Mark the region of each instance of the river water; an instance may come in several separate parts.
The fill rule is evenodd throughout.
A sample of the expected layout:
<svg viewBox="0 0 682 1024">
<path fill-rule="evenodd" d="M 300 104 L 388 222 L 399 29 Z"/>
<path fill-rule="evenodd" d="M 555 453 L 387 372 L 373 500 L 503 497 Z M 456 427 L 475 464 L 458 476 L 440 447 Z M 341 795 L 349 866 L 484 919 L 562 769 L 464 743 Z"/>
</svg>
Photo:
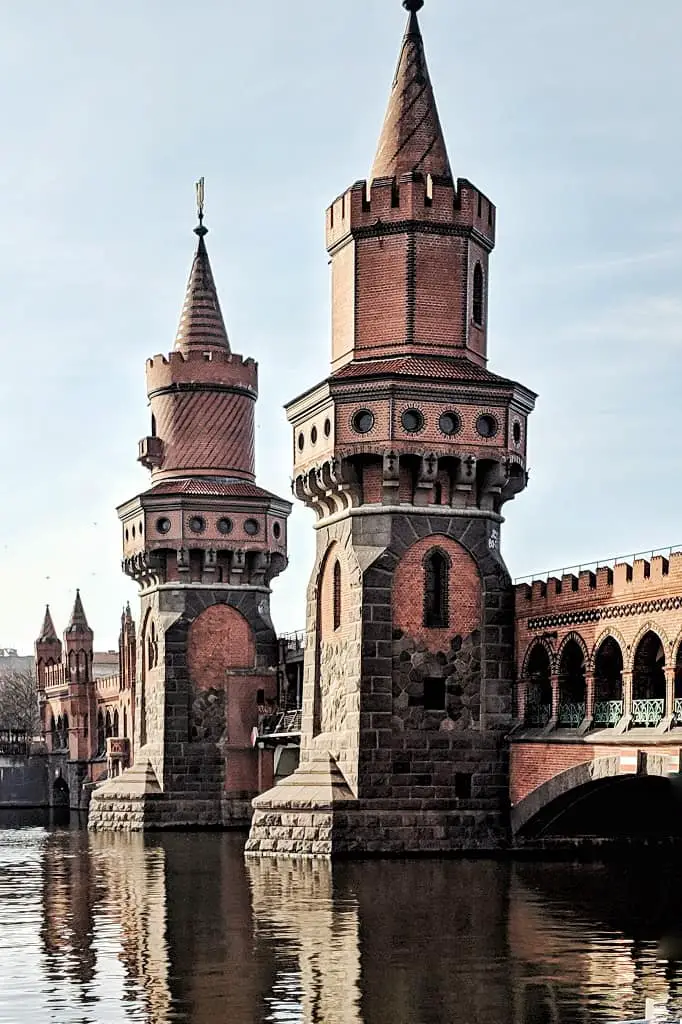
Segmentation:
<svg viewBox="0 0 682 1024">
<path fill-rule="evenodd" d="M 39 815 L 0 818 L 0 1023 L 5 1024 L 118 1024 L 124 1022 L 203 1024 L 302 1022 L 309 1024 L 551 1024 L 615 1020 L 641 1014 L 648 995 L 682 1015 L 682 864 L 653 858 L 592 864 L 439 860 L 358 862 L 341 864 L 243 861 L 243 837 L 229 834 L 173 834 L 158 836 L 92 836 L 75 824 L 59 828 L 46 824 Z"/>
</svg>

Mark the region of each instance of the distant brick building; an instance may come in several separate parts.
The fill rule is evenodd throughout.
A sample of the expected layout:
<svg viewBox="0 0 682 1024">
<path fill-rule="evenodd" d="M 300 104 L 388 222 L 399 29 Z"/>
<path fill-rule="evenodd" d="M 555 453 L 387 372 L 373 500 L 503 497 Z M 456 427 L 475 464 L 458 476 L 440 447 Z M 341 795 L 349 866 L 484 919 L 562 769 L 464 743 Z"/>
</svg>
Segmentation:
<svg viewBox="0 0 682 1024">
<path fill-rule="evenodd" d="M 93 648 L 93 632 L 88 624 L 80 594 L 78 592 L 63 642 L 58 639 L 50 611 L 47 607 L 40 635 L 35 644 L 35 667 L 42 729 L 49 755 L 63 755 L 64 765 L 59 771 L 58 779 L 65 799 L 76 809 L 83 801 L 83 785 L 106 776 L 116 775 L 130 764 L 133 751 L 133 728 L 135 708 L 136 629 L 128 606 L 122 616 L 115 672 L 105 675 L 98 671 L 97 657 Z M 108 653 L 102 660 L 111 663 Z"/>
</svg>

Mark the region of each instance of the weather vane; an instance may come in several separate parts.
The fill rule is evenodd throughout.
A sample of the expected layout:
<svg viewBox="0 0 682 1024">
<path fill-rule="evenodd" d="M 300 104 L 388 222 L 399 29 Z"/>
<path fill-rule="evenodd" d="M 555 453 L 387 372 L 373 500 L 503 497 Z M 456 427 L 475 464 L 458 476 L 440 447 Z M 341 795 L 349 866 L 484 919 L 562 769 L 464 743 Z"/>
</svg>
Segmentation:
<svg viewBox="0 0 682 1024">
<path fill-rule="evenodd" d="M 424 4 L 424 0 L 403 0 L 403 7 L 411 12 L 416 13 L 423 8 Z"/>
<path fill-rule="evenodd" d="M 205 181 L 204 177 L 201 177 L 195 186 L 199 225 L 203 226 L 205 198 Z"/>
</svg>

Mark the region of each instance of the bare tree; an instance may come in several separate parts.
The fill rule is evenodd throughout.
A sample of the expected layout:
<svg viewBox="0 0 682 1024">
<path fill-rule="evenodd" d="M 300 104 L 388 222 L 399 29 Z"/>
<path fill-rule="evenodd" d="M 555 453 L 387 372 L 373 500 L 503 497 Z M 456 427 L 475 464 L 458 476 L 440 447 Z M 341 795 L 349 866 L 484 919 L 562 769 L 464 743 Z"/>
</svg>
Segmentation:
<svg viewBox="0 0 682 1024">
<path fill-rule="evenodd" d="M 30 738 L 39 734 L 41 725 L 40 720 L 37 685 L 35 677 L 31 671 L 11 671 L 0 676 L 0 728 L 9 729 L 25 730 Z"/>
</svg>

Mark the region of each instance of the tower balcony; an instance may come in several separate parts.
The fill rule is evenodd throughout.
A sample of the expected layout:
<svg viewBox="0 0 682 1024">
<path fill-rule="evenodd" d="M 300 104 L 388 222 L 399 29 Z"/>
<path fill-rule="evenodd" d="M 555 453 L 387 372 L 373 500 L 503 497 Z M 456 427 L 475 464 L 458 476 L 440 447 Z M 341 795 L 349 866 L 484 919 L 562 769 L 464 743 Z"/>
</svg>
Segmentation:
<svg viewBox="0 0 682 1024">
<path fill-rule="evenodd" d="M 163 459 L 163 442 L 161 438 L 154 436 L 149 436 L 140 440 L 139 447 L 138 461 L 146 468 L 150 470 L 161 466 Z"/>
</svg>

